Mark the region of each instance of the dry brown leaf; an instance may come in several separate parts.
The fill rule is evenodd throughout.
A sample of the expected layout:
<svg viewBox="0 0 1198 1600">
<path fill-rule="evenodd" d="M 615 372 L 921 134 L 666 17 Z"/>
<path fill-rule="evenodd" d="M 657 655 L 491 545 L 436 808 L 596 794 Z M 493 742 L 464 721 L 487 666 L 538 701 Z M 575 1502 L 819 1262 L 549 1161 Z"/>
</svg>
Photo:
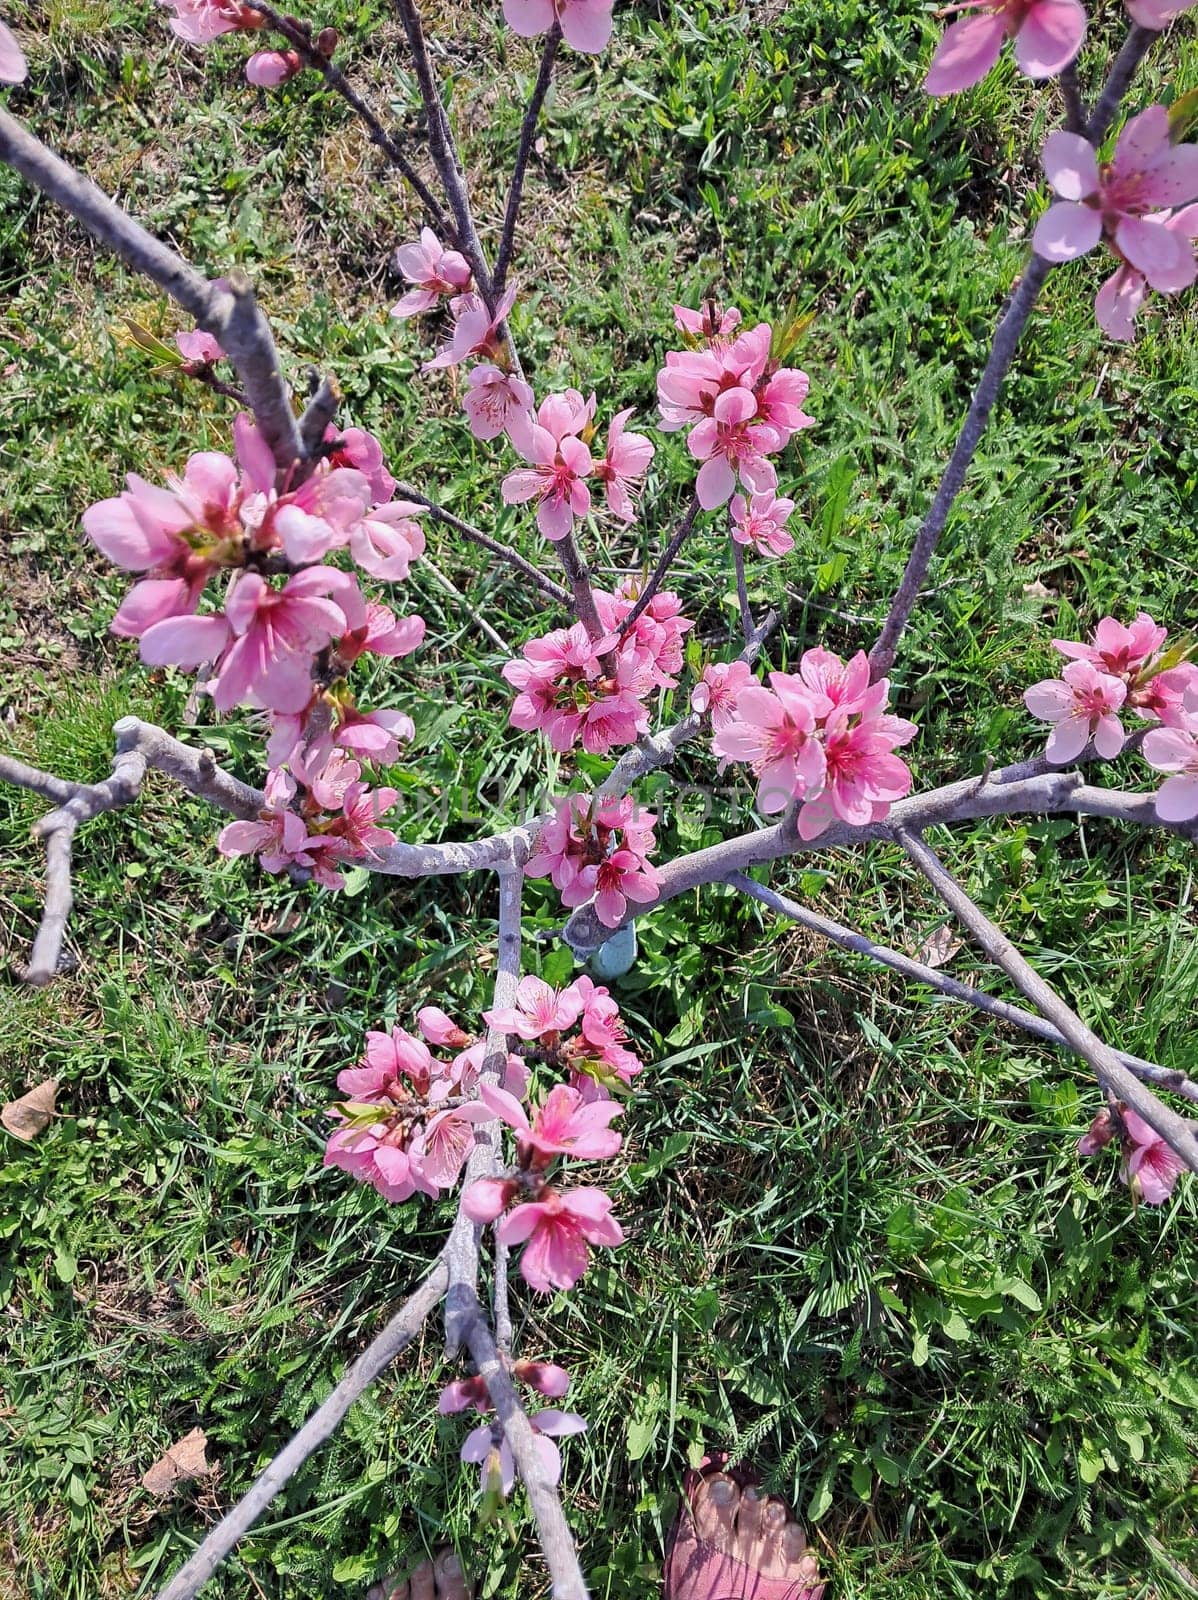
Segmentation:
<svg viewBox="0 0 1198 1600">
<path fill-rule="evenodd" d="M 205 1456 L 206 1434 L 198 1426 L 172 1446 L 142 1477 L 142 1485 L 149 1493 L 161 1497 L 170 1494 L 180 1482 L 209 1475 L 212 1469 Z"/>
<path fill-rule="evenodd" d="M 26 1094 L 0 1108 L 0 1123 L 12 1136 L 25 1141 L 31 1141 L 47 1127 L 55 1112 L 55 1099 L 58 1082 L 56 1078 L 50 1078 L 37 1085 Z"/>
<path fill-rule="evenodd" d="M 927 966 L 934 969 L 947 965 L 962 946 L 962 941 L 956 938 L 949 924 L 944 924 L 932 932 L 920 947 L 917 959 Z"/>
<path fill-rule="evenodd" d="M 1046 586 L 1041 580 L 1038 579 L 1032 582 L 1023 584 L 1023 593 L 1028 597 L 1045 600 L 1056 599 L 1057 591 Z"/>
</svg>

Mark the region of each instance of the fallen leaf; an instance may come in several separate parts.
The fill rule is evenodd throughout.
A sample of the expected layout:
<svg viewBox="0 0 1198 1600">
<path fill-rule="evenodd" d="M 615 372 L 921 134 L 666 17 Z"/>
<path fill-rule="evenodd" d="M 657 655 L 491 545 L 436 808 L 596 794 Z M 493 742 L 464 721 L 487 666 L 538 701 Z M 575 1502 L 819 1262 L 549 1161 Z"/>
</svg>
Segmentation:
<svg viewBox="0 0 1198 1600">
<path fill-rule="evenodd" d="M 44 1081 L 16 1100 L 6 1104 L 0 1110 L 0 1122 L 11 1135 L 25 1141 L 31 1141 L 47 1127 L 55 1112 L 55 1099 L 58 1082 L 54 1077 Z"/>
<path fill-rule="evenodd" d="M 1038 579 L 1032 582 L 1023 584 L 1023 593 L 1028 597 L 1045 600 L 1057 598 L 1057 591 L 1046 586 L 1041 580 Z"/>
<path fill-rule="evenodd" d="M 934 930 L 920 947 L 917 958 L 925 965 L 934 969 L 946 965 L 962 946 L 962 941 L 956 937 L 947 923 Z"/>
<path fill-rule="evenodd" d="M 142 1485 L 149 1493 L 161 1497 L 170 1494 L 180 1482 L 209 1475 L 213 1469 L 205 1457 L 206 1435 L 201 1428 L 197 1427 L 172 1446 L 142 1477 Z"/>
</svg>

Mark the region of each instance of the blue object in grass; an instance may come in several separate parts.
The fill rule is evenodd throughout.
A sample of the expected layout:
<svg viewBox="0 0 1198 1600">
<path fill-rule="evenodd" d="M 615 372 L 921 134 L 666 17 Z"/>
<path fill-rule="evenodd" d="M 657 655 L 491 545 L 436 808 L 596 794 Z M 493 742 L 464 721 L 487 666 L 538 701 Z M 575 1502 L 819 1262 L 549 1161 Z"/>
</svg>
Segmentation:
<svg viewBox="0 0 1198 1600">
<path fill-rule="evenodd" d="M 589 970 L 598 978 L 605 980 L 618 978 L 628 973 L 635 963 L 638 951 L 635 924 L 630 922 L 620 929 L 593 953 L 588 964 Z"/>
</svg>

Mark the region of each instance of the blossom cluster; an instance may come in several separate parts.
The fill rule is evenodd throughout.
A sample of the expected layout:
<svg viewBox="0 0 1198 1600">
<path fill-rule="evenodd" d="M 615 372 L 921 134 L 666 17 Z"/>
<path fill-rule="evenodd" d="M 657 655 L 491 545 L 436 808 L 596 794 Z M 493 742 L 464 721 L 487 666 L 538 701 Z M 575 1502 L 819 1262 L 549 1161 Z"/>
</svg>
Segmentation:
<svg viewBox="0 0 1198 1600">
<path fill-rule="evenodd" d="M 552 749 L 565 753 L 580 744 L 588 753 L 604 755 L 615 746 L 632 743 L 649 728 L 648 697 L 658 688 L 674 688 L 683 662 L 684 637 L 694 623 L 682 615 L 680 597 L 666 590 L 655 593 L 630 627 L 626 623 L 636 604 L 636 585 L 629 583 L 612 592 L 594 591 L 594 599 L 603 634 L 593 640 L 581 622 L 531 640 L 523 647 L 522 658 L 506 662 L 501 675 L 519 691 L 508 715 L 512 726 L 525 731 L 544 730 Z"/>
<path fill-rule="evenodd" d="M 915 724 L 887 712 L 889 679 L 871 683 L 867 657 L 860 651 L 848 661 L 820 647 L 803 653 L 798 673 L 770 672 L 768 688 L 754 681 L 735 690 L 735 705 L 722 704 L 712 748 L 730 761 L 748 762 L 758 780 L 757 806 L 766 815 L 783 811 L 796 800 L 802 802 L 796 823 L 802 839 L 814 839 L 836 819 L 857 826 L 884 820 L 892 803 L 910 792 L 910 768 L 893 752 L 916 736 Z"/>
<path fill-rule="evenodd" d="M 1121 1103 L 1117 1106 L 1117 1117 L 1105 1108 L 1094 1120 L 1088 1132 L 1078 1141 L 1077 1150 L 1083 1156 L 1093 1155 L 1118 1137 L 1123 1157 L 1121 1176 L 1137 1198 L 1150 1205 L 1160 1205 L 1171 1195 L 1177 1179 L 1185 1169 L 1184 1162 L 1161 1136 L 1133 1110 Z"/>
<path fill-rule="evenodd" d="M 1112 339 L 1127 340 L 1133 336 L 1135 318 L 1150 287 L 1167 296 L 1191 286 L 1198 277 L 1195 243 L 1198 236 L 1198 166 L 1198 144 L 1172 143 L 1168 108 L 1158 103 L 1131 118 L 1120 133 L 1111 161 L 1100 165 L 1095 149 L 1082 135 L 1062 130 L 1049 135 L 1043 149 L 1044 169 L 1058 198 L 1038 222 L 1032 243 L 1038 254 L 1054 263 L 1076 259 L 1104 240 L 1119 264 L 1095 296 L 1095 311 L 1100 326 Z"/>
<path fill-rule="evenodd" d="M 268 19 L 245 0 L 157 0 L 160 5 L 174 12 L 170 24 L 173 31 L 186 42 L 198 45 L 208 44 L 221 35 L 235 32 L 254 33 L 266 27 Z M 260 50 L 248 58 L 245 68 L 246 80 L 258 87 L 275 87 L 302 71 L 305 64 L 296 50 Z M 323 29 L 314 46 L 324 56 L 331 57 L 338 42 L 335 29 Z"/>
<path fill-rule="evenodd" d="M 1026 689 L 1023 700 L 1035 718 L 1054 725 L 1045 750 L 1048 761 L 1062 765 L 1077 759 L 1092 740 L 1097 754 L 1108 760 L 1120 755 L 1128 738 L 1120 718 L 1129 714 L 1150 725 L 1140 744 L 1140 755 L 1155 769 L 1170 774 L 1156 796 L 1156 811 L 1163 822 L 1186 822 L 1198 816 L 1198 667 L 1188 659 L 1188 645 L 1166 650 L 1167 630 L 1142 611 L 1128 627 L 1109 616 L 1101 620 L 1088 643 L 1056 639 L 1053 647 L 1070 662 L 1059 678 L 1044 680 Z"/>
<path fill-rule="evenodd" d="M 366 575 L 388 581 L 404 579 L 425 545 L 416 505 L 390 499 L 395 487 L 377 440 L 362 429 L 328 430 L 326 453 L 304 481 L 280 490 L 274 457 L 255 425 L 243 414 L 233 424 L 237 460 L 215 451 L 196 453 L 161 487 L 131 473 L 121 495 L 94 504 L 82 515 L 85 532 L 115 565 L 140 575 L 112 618 L 112 632 L 139 640 L 142 659 L 149 665 L 208 669 L 208 686 L 218 711 L 244 705 L 267 710 L 271 726 L 266 803 L 257 822 L 232 824 L 220 837 L 227 854 L 256 851 L 269 871 L 300 867 L 331 888 L 341 884 L 333 863 L 365 857 L 395 838 L 376 823 L 396 798 L 394 790 L 370 790 L 362 781 L 361 762 L 392 763 L 414 731 L 410 719 L 399 711 L 358 709 L 346 676 L 362 655 L 402 658 L 422 643 L 425 621 L 365 598 L 354 574 L 326 563 L 326 557 L 343 551 Z M 190 361 L 209 362 L 221 354 L 209 335 L 181 335 L 180 350 Z M 211 583 L 229 579 L 216 610 L 198 614 Z"/>
<path fill-rule="evenodd" d="M 997 63 L 1003 43 L 1008 37 L 1012 39 L 1017 67 L 1028 77 L 1039 80 L 1061 73 L 1075 58 L 1085 38 L 1088 16 L 1080 0 L 967 0 L 944 9 L 948 12 L 963 10 L 972 14 L 950 25 L 943 34 L 924 82 L 925 91 L 938 97 L 961 91 L 980 82 Z M 1196 0 L 1126 0 L 1126 10 L 1137 25 L 1159 31 L 1168 27 L 1175 17 L 1189 9 Z"/>
<path fill-rule="evenodd" d="M 487 1037 L 473 1038 L 439 1008 L 427 1005 L 417 1015 L 420 1038 L 401 1028 L 368 1034 L 365 1060 L 337 1075 L 338 1088 L 348 1097 L 331 1112 L 340 1124 L 327 1141 L 324 1165 L 341 1167 L 394 1202 L 419 1193 L 434 1197 L 455 1185 L 473 1147 L 475 1125 L 500 1121 L 513 1129 L 516 1161 L 509 1177 L 476 1180 L 463 1197 L 463 1210 L 477 1222 L 497 1222 L 497 1239 L 507 1246 L 524 1244 L 519 1267 L 527 1283 L 540 1292 L 571 1287 L 586 1268 L 589 1245 L 618 1245 L 624 1238 L 607 1193 L 593 1186 L 553 1187 L 547 1180 L 558 1159 L 605 1160 L 618 1153 L 622 1139 L 609 1126 L 624 1110 L 612 1094 L 626 1092 L 642 1065 L 628 1045 L 620 1011 L 606 989 L 584 976 L 559 992 L 532 975 L 519 982 L 513 1006 L 483 1013 L 488 1028 L 518 1042 L 506 1055 L 500 1083 L 482 1074 L 488 1055 Z M 525 1106 L 530 1084 L 529 1058 L 563 1075 L 538 1103 Z M 452 1052 L 448 1058 L 434 1054 L 429 1045 Z"/>
<path fill-rule="evenodd" d="M 699 310 L 675 306 L 675 322 L 688 339 L 688 349 L 668 352 L 657 380 L 662 432 L 686 430 L 689 454 L 701 463 L 695 484 L 700 506 L 709 511 L 727 503 L 739 482 L 754 501 L 742 501 L 735 512 L 742 542 L 769 545 L 772 535 L 750 533 L 745 526 L 750 516 L 767 517 L 767 509 L 755 497 L 774 495 L 778 477 L 772 460 L 798 431 L 814 424 L 802 408 L 810 384 L 805 372 L 784 366 L 773 356 L 774 330 L 765 322 L 740 332 L 741 312 L 712 305 Z M 776 525 L 784 523 L 794 506 L 777 500 L 767 518 Z"/>
<path fill-rule="evenodd" d="M 573 909 L 593 899 L 596 916 L 606 926 L 615 928 L 623 921 L 629 900 L 641 904 L 655 900 L 659 889 L 658 874 L 647 858 L 654 848 L 655 814 L 640 809 L 632 797 L 597 800 L 578 792 L 556 800 L 554 818 L 542 827 L 535 852 L 525 864 L 525 875 L 535 878 L 549 877 L 561 894 L 562 904 Z"/>
<path fill-rule="evenodd" d="M 516 1478 L 516 1463 L 502 1430 L 496 1422 L 486 1422 L 473 1429 L 461 1446 L 460 1460 L 480 1466 L 480 1491 L 484 1500 L 502 1498 L 511 1494 Z M 527 1414 L 534 1433 L 538 1461 L 543 1478 L 554 1486 L 560 1481 L 561 1461 L 554 1439 L 584 1432 L 587 1423 L 579 1414 L 546 1407 Z M 510 1368 L 510 1375 L 544 1398 L 559 1399 L 566 1394 L 571 1380 L 567 1371 L 555 1363 L 524 1359 L 513 1362 L 501 1353 L 500 1357 Z M 440 1415 L 454 1415 L 471 1408 L 484 1415 L 494 1408 L 485 1378 L 477 1376 L 449 1383 L 441 1392 L 437 1408 Z"/>
</svg>

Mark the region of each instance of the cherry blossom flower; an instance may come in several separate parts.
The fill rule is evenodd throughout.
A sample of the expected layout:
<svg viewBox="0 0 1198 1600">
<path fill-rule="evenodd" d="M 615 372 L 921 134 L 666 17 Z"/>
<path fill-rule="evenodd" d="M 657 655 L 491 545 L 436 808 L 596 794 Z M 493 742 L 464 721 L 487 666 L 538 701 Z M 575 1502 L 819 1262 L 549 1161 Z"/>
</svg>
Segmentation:
<svg viewBox="0 0 1198 1600">
<path fill-rule="evenodd" d="M 968 0 L 948 7 L 947 11 L 972 10 L 975 14 L 952 24 L 942 36 L 923 85 L 928 94 L 940 96 L 956 93 L 981 81 L 996 64 L 1004 39 L 1011 36 L 1018 68 L 1034 80 L 1056 75 L 1074 59 L 1084 39 L 1087 18 L 1080 0 Z"/>
<path fill-rule="evenodd" d="M 257 31 L 267 24 L 264 16 L 239 0 L 158 0 L 159 4 L 177 13 L 170 21 L 170 28 L 180 37 L 189 43 L 200 44 L 208 43 L 225 33 L 235 31 Z"/>
<path fill-rule="evenodd" d="M 555 1363 L 524 1359 L 514 1362 L 513 1373 L 518 1379 L 546 1398 L 562 1398 L 567 1392 L 571 1381 L 569 1373 L 563 1368 Z"/>
<path fill-rule="evenodd" d="M 1099 756 L 1112 760 L 1122 750 L 1125 736 L 1118 714 L 1126 699 L 1127 687 L 1121 679 L 1101 671 L 1089 659 L 1071 661 L 1059 679 L 1043 680 L 1026 690 L 1023 698 L 1028 710 L 1039 720 L 1055 724 L 1044 753 L 1050 762 L 1062 764 L 1075 760 L 1092 739 Z"/>
<path fill-rule="evenodd" d="M 581 622 L 526 643 L 522 659 L 505 663 L 501 675 L 519 691 L 508 716 L 512 726 L 527 731 L 544 730 L 552 748 L 563 753 L 579 743 L 592 754 L 606 754 L 614 745 L 631 743 L 648 728 L 648 713 L 642 699 L 652 685 L 651 673 L 636 650 L 617 653 L 614 673 L 609 673 L 602 658 L 618 643 L 613 635 L 592 642 Z"/>
<path fill-rule="evenodd" d="M 570 1060 L 573 1071 L 571 1087 L 578 1089 L 585 1099 L 609 1098 L 609 1085 L 627 1087 L 643 1069 L 639 1059 L 627 1046 L 627 1032 L 617 1004 L 604 986 L 596 985 L 585 973 L 574 982 L 583 999 L 584 1007 L 580 1024 L 582 1041 L 571 1046 Z"/>
<path fill-rule="evenodd" d="M 1170 26 L 1173 21 L 1191 8 L 1196 0 L 1125 0 L 1126 8 L 1133 21 L 1144 27 L 1158 31 L 1162 31 Z"/>
<path fill-rule="evenodd" d="M 404 1130 L 390 1129 L 384 1121 L 367 1127 L 350 1126 L 336 1130 L 327 1141 L 322 1165 L 338 1167 L 372 1186 L 388 1201 L 399 1203 L 420 1192 L 434 1199 L 439 1191 L 423 1174 L 418 1163 L 403 1143 Z"/>
<path fill-rule="evenodd" d="M 717 732 L 712 745 L 716 753 L 732 760 L 749 762 L 758 780 L 757 808 L 767 815 L 783 811 L 793 799 L 820 792 L 826 773 L 825 751 L 816 733 L 817 720 L 832 710 L 827 698 L 815 692 L 797 675 L 772 671 L 769 689 L 756 683 L 740 690 L 734 719 Z"/>
<path fill-rule="evenodd" d="M 26 60 L 14 34 L 4 23 L 0 20 L 0 83 L 18 84 L 26 79 L 28 71 Z"/>
<path fill-rule="evenodd" d="M 395 480 L 385 465 L 384 452 L 378 439 L 366 430 L 356 427 L 339 429 L 331 423 L 324 434 L 326 446 L 335 443 L 336 447 L 328 452 L 326 459 L 331 468 L 354 468 L 367 479 L 375 506 L 391 500 L 395 487 Z"/>
<path fill-rule="evenodd" d="M 1161 207 L 1181 206 L 1198 197 L 1198 145 L 1170 143 L 1168 108 L 1155 104 L 1131 119 L 1120 133 L 1111 162 L 1100 169 L 1094 147 L 1080 135 L 1059 130 L 1048 137 L 1043 148 L 1044 169 L 1059 198 L 1038 222 L 1032 243 L 1039 256 L 1054 262 L 1072 260 L 1094 248 L 1104 236 L 1121 262 L 1159 292 L 1171 294 L 1191 285 L 1198 275 L 1193 249 L 1183 228 L 1168 226 L 1158 213 Z M 1139 302 L 1133 279 L 1105 284 L 1096 306 L 1100 320 L 1124 338 Z"/>
<path fill-rule="evenodd" d="M 889 680 L 883 679 L 874 685 L 864 703 L 837 706 L 824 720 L 820 735 L 825 757 L 824 790 L 800 809 L 797 826 L 801 839 L 814 839 L 836 818 L 854 827 L 884 820 L 892 803 L 908 794 L 913 779 L 909 768 L 893 751 L 913 739 L 918 731 L 913 723 L 884 712 L 889 692 Z"/>
<path fill-rule="evenodd" d="M 747 685 L 755 681 L 750 667 L 745 662 L 737 660 L 732 662 L 712 663 L 703 668 L 699 681 L 691 691 L 690 702 L 692 710 L 702 715 L 710 715 L 712 730 L 718 733 L 734 720 L 739 694 Z"/>
<path fill-rule="evenodd" d="M 256 52 L 249 57 L 245 65 L 245 75 L 248 82 L 257 87 L 277 87 L 302 71 L 304 65 L 299 54 L 294 50 L 268 50 Z"/>
<path fill-rule="evenodd" d="M 554 1289 L 570 1289 L 586 1269 L 589 1245 L 615 1246 L 623 1242 L 623 1231 L 611 1213 L 612 1201 L 604 1191 L 588 1186 L 562 1192 L 549 1188 L 541 1189 L 539 1199 L 515 1206 L 496 1225 L 496 1239 L 505 1246 L 526 1245 L 519 1260 L 522 1277 L 538 1292 L 547 1293 Z"/>
<path fill-rule="evenodd" d="M 713 301 L 707 301 L 701 309 L 693 310 L 676 303 L 673 309 L 676 324 L 681 331 L 710 344 L 725 344 L 731 340 L 742 321 L 742 314 L 737 308 L 722 308 Z"/>
<path fill-rule="evenodd" d="M 365 606 L 365 620 L 355 627 L 351 627 L 336 641 L 336 659 L 342 668 L 347 669 L 365 652 L 389 658 L 403 657 L 423 643 L 426 630 L 424 619 L 415 614 L 400 618 L 383 604 L 371 601 Z"/>
<path fill-rule="evenodd" d="M 568 907 L 580 906 L 594 897 L 596 913 L 606 926 L 615 927 L 623 920 L 628 898 L 644 904 L 657 898 L 660 883 L 655 869 L 644 859 L 654 847 L 655 814 L 639 809 L 631 795 L 594 804 L 586 795 L 574 794 L 555 801 L 555 817 L 541 829 L 536 850 L 524 867 L 529 877 L 550 877 Z"/>
<path fill-rule="evenodd" d="M 704 510 L 713 510 L 727 502 L 738 480 L 754 494 L 774 491 L 778 475 L 766 456 L 781 447 L 781 436 L 777 431 L 756 421 L 758 403 L 755 395 L 745 388 L 732 388 L 722 392 L 715 400 L 712 415 L 697 422 L 688 435 L 687 446 L 693 456 L 702 463 L 696 479 L 695 491 Z"/>
<path fill-rule="evenodd" d="M 405 293 L 391 310 L 392 317 L 403 319 L 429 310 L 436 306 L 442 297 L 459 295 L 468 290 L 471 282 L 471 270 L 464 256 L 457 251 L 445 249 L 432 229 L 426 227 L 421 231 L 420 242 L 402 245 L 396 252 L 395 261 L 400 271 L 414 287 Z"/>
<path fill-rule="evenodd" d="M 579 392 L 572 390 L 560 395 L 549 395 L 540 405 L 535 421 L 512 442 L 531 468 L 511 471 L 502 482 L 502 496 L 507 505 L 536 499 L 538 529 L 550 541 L 562 540 L 572 531 L 574 519 L 588 513 L 592 499 L 584 479 L 595 470 L 591 454 L 580 434 L 589 427 L 595 402 L 585 401 Z"/>
<path fill-rule="evenodd" d="M 471 1037 L 439 1007 L 429 1005 L 421 1008 L 417 1015 L 417 1023 L 424 1038 L 431 1043 L 459 1050 L 471 1044 Z"/>
<path fill-rule="evenodd" d="M 337 702 L 335 706 L 336 726 L 330 732 L 329 738 L 354 756 L 385 766 L 398 762 L 401 742 L 407 743 L 415 737 L 415 727 L 410 717 L 399 711 L 383 709 L 363 713 L 351 704 Z"/>
<path fill-rule="evenodd" d="M 1144 759 L 1154 769 L 1174 774 L 1167 778 L 1156 795 L 1155 806 L 1158 817 L 1164 822 L 1177 823 L 1192 821 L 1198 816 L 1198 718 L 1190 715 L 1186 726 L 1154 728 L 1145 735 L 1141 749 Z"/>
<path fill-rule="evenodd" d="M 533 1171 L 541 1170 L 557 1156 L 568 1156 L 575 1159 L 604 1160 L 616 1155 L 622 1143 L 620 1135 L 607 1126 L 624 1108 L 613 1102 L 585 1102 L 579 1092 L 563 1084 L 555 1085 L 541 1105 L 533 1109 L 531 1119 L 517 1098 L 490 1084 L 482 1083 L 478 1094 L 484 1105 L 516 1131 L 518 1156 L 521 1167 Z"/>
<path fill-rule="evenodd" d="M 616 928 L 622 923 L 627 912 L 627 902 L 631 900 L 639 904 L 648 904 L 656 900 L 660 891 L 660 880 L 655 869 L 633 850 L 617 849 L 598 863 L 583 866 L 571 886 L 562 892 L 563 905 L 583 904 L 593 896 L 595 914 L 606 927 Z"/>
<path fill-rule="evenodd" d="M 627 525 L 635 520 L 634 494 L 639 491 L 639 485 L 654 457 L 655 448 L 646 436 L 626 429 L 627 420 L 633 415 L 633 408 L 628 408 L 614 415 L 608 427 L 606 452 L 603 460 L 595 465 L 594 474 L 604 484 L 607 507 L 611 513 Z"/>
<path fill-rule="evenodd" d="M 503 0 L 504 17 L 515 32 L 527 38 L 545 33 L 558 21 L 567 44 L 582 52 L 598 53 L 606 49 L 612 34 L 612 13 L 614 0 Z"/>
<path fill-rule="evenodd" d="M 224 358 L 224 352 L 219 343 L 213 336 L 198 328 L 190 331 L 182 331 L 175 334 L 175 341 L 177 346 L 187 363 L 206 366 Z"/>
<path fill-rule="evenodd" d="M 1178 1178 L 1185 1169 L 1185 1164 L 1162 1137 L 1134 1111 L 1127 1107 L 1121 1107 L 1121 1117 L 1130 1144 L 1125 1145 L 1126 1160 L 1124 1170 L 1124 1179 L 1145 1204 L 1159 1205 L 1169 1198 Z"/>
<path fill-rule="evenodd" d="M 652 684 L 665 688 L 676 687 L 676 675 L 682 668 L 686 633 L 694 627 L 694 622 L 682 615 L 682 600 L 672 591 L 657 591 L 639 615 L 631 630 L 621 635 L 622 625 L 635 606 L 639 588 L 633 580 L 625 580 L 614 595 L 600 590 L 593 591 L 597 611 L 602 625 L 611 632 L 620 635 L 619 651 L 624 655 L 631 650 L 640 670 Z"/>
<path fill-rule="evenodd" d="M 1192 662 L 1184 662 L 1173 668 L 1152 671 L 1133 679 L 1125 706 L 1144 720 L 1157 721 L 1167 726 L 1185 726 L 1187 719 L 1187 698 L 1198 685 L 1198 669 Z"/>
<path fill-rule="evenodd" d="M 439 1415 L 453 1415 L 471 1407 L 483 1413 L 491 1409 L 491 1402 L 485 1379 L 477 1375 L 466 1379 L 452 1381 L 442 1390 L 438 1400 L 437 1411 Z"/>
<path fill-rule="evenodd" d="M 500 353 L 502 342 L 499 331 L 515 301 L 516 291 L 513 286 L 505 292 L 492 315 L 482 297 L 473 293 L 455 296 L 450 303 L 453 327 L 450 337 L 433 358 L 423 364 L 426 372 L 459 364 L 474 355 L 491 360 Z"/>
<path fill-rule="evenodd" d="M 521 435 L 526 431 L 535 402 L 531 386 L 489 362 L 483 362 L 471 369 L 467 377 L 467 391 L 462 401 L 472 434 L 479 440 L 490 441 L 511 430 L 517 422 L 522 422 Z"/>
<path fill-rule="evenodd" d="M 794 539 L 784 526 L 796 507 L 793 500 L 768 492 L 752 495 L 751 500 L 740 494 L 734 495 L 731 500 L 732 538 L 740 544 L 752 547 L 758 554 L 775 557 L 783 556 L 794 548 Z"/>
<path fill-rule="evenodd" d="M 475 1102 L 435 1111 L 414 1141 L 413 1157 L 418 1163 L 421 1174 L 430 1183 L 443 1190 L 453 1188 L 475 1144 L 474 1124 L 491 1120 L 491 1108 Z"/>
<path fill-rule="evenodd" d="M 497 1425 L 485 1424 L 470 1432 L 461 1448 L 460 1458 L 464 1463 L 480 1465 L 481 1471 L 480 1492 L 484 1497 L 490 1494 L 511 1495 L 517 1476 L 516 1462 L 506 1439 Z M 561 1475 L 560 1454 L 552 1439 L 584 1432 L 587 1424 L 581 1416 L 551 1408 L 546 1408 L 527 1417 L 535 1433 L 534 1444 L 542 1477 L 552 1485 L 556 1485 Z M 506 0 L 506 4 L 514 4 L 517 0 Z"/>
<path fill-rule="evenodd" d="M 1097 624 L 1091 644 L 1054 638 L 1053 647 L 1067 658 L 1088 660 L 1101 671 L 1119 677 L 1140 671 L 1159 651 L 1167 639 L 1167 630 L 1155 623 L 1149 614 L 1140 611 L 1128 627 L 1108 615 Z"/>
<path fill-rule="evenodd" d="M 256 820 L 235 821 L 226 825 L 218 836 L 217 845 L 220 852 L 229 857 L 257 855 L 264 871 L 278 873 L 293 867 L 311 869 L 323 841 L 309 835 L 307 826 L 292 806 L 297 791 L 294 781 L 285 771 L 274 769 L 267 776 L 263 806 Z"/>
<path fill-rule="evenodd" d="M 359 568 L 379 580 L 392 582 L 405 580 L 409 574 L 411 563 L 425 552 L 425 535 L 416 519 L 426 508 L 412 502 L 396 501 L 375 508 L 351 523 L 348 533 L 348 545 L 351 557 Z"/>
<path fill-rule="evenodd" d="M 583 998 L 574 984 L 559 992 L 532 974 L 521 979 L 517 987 L 514 1006 L 494 1008 L 483 1013 L 484 1019 L 489 1027 L 516 1035 L 529 1042 L 564 1032 L 577 1021 L 583 1010 Z"/>
</svg>

